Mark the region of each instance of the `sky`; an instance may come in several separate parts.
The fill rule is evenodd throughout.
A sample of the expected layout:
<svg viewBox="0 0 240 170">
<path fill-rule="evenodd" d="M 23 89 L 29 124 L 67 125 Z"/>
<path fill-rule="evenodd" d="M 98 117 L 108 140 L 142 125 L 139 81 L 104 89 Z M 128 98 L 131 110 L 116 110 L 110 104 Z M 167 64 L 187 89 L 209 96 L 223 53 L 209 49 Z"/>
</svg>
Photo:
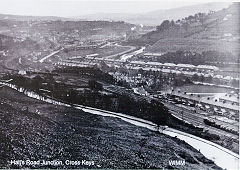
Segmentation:
<svg viewBox="0 0 240 170">
<path fill-rule="evenodd" d="M 109 1 L 99 0 L 90 0 L 86 1 L 82 0 L 0 0 L 0 14 L 28 15 L 37 16 L 56 16 L 67 17 L 80 16 L 89 14 L 102 13 L 142 13 L 162 9 L 167 9 L 199 4 L 203 3 L 212 2 L 208 0 L 195 1 L 183 0 L 178 1 L 176 0 L 169 0 L 165 1 L 161 0 L 137 0 L 133 1 L 129 0 L 113 0 Z M 214 2 L 218 2 L 222 0 L 217 0 Z"/>
</svg>

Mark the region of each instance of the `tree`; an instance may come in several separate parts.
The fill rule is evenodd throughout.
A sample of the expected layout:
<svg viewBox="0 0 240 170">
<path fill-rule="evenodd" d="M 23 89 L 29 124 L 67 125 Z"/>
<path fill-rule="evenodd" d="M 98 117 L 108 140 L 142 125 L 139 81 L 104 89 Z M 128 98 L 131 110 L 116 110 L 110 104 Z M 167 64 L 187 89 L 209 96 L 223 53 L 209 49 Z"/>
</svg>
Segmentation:
<svg viewBox="0 0 240 170">
<path fill-rule="evenodd" d="M 170 24 L 170 25 L 172 28 L 175 24 L 174 20 L 172 20 Z"/>
<path fill-rule="evenodd" d="M 197 74 L 194 74 L 192 78 L 194 81 L 199 81 L 200 78 L 199 77 Z"/>
<path fill-rule="evenodd" d="M 66 53 L 68 53 L 70 51 L 66 48 L 65 47 L 63 51 Z"/>
<path fill-rule="evenodd" d="M 88 82 L 89 88 L 95 91 L 97 91 L 102 90 L 103 86 L 102 88 L 102 84 L 99 83 L 95 80 L 89 80 Z"/>
<path fill-rule="evenodd" d="M 170 28 L 171 25 L 169 20 L 164 20 L 161 25 L 156 27 L 157 29 L 157 31 L 162 31 L 167 29 Z"/>
<path fill-rule="evenodd" d="M 38 75 L 34 77 L 31 81 L 31 89 L 38 89 L 44 80 L 41 76 Z"/>
<path fill-rule="evenodd" d="M 199 19 L 202 26 L 203 26 L 204 22 L 204 18 L 205 14 L 203 13 L 198 13 Z"/>
<path fill-rule="evenodd" d="M 0 40 L 0 50 L 4 49 L 3 48 L 3 46 L 2 43 L 3 45 L 1 38 Z"/>
<path fill-rule="evenodd" d="M 234 79 L 231 81 L 232 85 L 232 86 L 237 87 L 239 86 L 239 81 L 235 79 Z"/>
<path fill-rule="evenodd" d="M 188 18 L 188 20 L 190 20 L 194 19 L 194 16 L 190 15 Z"/>
<path fill-rule="evenodd" d="M 183 28 L 187 31 L 190 26 L 189 23 L 184 23 L 183 26 Z"/>
</svg>

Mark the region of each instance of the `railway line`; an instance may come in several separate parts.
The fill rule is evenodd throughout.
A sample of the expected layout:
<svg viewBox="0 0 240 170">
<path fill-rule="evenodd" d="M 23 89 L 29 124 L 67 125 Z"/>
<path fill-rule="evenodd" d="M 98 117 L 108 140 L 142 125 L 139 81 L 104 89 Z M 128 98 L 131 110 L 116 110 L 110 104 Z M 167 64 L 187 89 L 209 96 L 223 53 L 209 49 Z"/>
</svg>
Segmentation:
<svg viewBox="0 0 240 170">
<path fill-rule="evenodd" d="M 190 118 L 197 119 L 203 122 L 206 117 L 207 116 L 197 113 L 199 112 L 195 112 L 192 110 L 190 110 L 186 108 L 174 105 L 174 107 L 172 104 L 172 108 L 171 106 L 170 110 L 172 109 L 179 112 L 184 111 L 184 112 L 183 116 L 187 115 L 186 119 L 187 118 L 189 117 Z M 221 123 L 223 125 L 228 125 L 230 124 L 219 120 L 216 120 L 216 122 Z M 232 124 L 231 125 L 232 127 L 238 131 L 239 128 L 238 125 Z"/>
<path fill-rule="evenodd" d="M 176 108 L 178 107 L 170 108 L 168 107 L 169 110 L 171 114 L 181 120 L 183 119 L 183 121 L 187 122 L 196 126 L 200 126 L 200 127 L 204 128 L 204 129 L 214 133 L 215 134 L 222 136 L 227 136 L 232 138 L 236 140 L 240 139 L 239 138 L 239 136 L 234 134 L 217 128 L 212 126 L 210 126 L 204 123 L 204 118 L 203 118 L 198 115 L 194 115 L 194 113 L 190 113 L 192 112 L 184 108 L 185 110 L 184 109 L 184 114 L 181 114 L 181 113 L 183 110 L 182 108 Z"/>
<path fill-rule="evenodd" d="M 172 104 L 166 101 L 162 101 L 169 111 L 173 116 L 188 123 L 198 127 L 203 128 L 208 131 L 215 134 L 222 136 L 227 136 L 236 140 L 239 140 L 238 135 L 225 131 L 209 125 L 205 124 L 204 121 L 205 117 L 202 115 L 195 113 L 194 110 L 190 110 L 186 108 L 175 105 Z M 122 93 L 126 93 L 126 89 L 124 88 L 119 88 L 110 86 L 105 89 L 108 90 L 108 91 L 122 94 Z M 141 96 L 137 95 L 140 101 L 141 100 L 148 98 L 145 96 Z M 180 113 L 184 112 L 183 113 L 183 114 Z M 154 99 L 156 99 L 155 97 Z"/>
</svg>

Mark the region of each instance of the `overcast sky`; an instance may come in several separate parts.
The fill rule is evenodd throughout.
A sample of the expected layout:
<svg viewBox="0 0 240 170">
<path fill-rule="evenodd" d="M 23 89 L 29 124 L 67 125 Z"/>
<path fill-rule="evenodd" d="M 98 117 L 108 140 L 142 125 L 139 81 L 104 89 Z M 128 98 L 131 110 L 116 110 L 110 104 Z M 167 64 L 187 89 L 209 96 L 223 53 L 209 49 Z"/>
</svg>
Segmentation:
<svg viewBox="0 0 240 170">
<path fill-rule="evenodd" d="M 147 12 L 160 9 L 165 9 L 176 8 L 178 7 L 198 4 L 209 2 L 209 0 L 193 1 L 185 0 L 179 1 L 169 0 L 165 1 L 161 0 L 137 0 L 133 1 L 121 0 L 113 0 L 109 1 L 97 0 L 90 0 L 86 1 L 80 0 L 0 0 L 0 13 L 3 14 L 27 15 L 42 16 L 61 16 L 65 17 L 87 15 L 85 14 L 102 13 L 140 13 Z M 216 0 L 218 2 L 222 0 Z"/>
</svg>

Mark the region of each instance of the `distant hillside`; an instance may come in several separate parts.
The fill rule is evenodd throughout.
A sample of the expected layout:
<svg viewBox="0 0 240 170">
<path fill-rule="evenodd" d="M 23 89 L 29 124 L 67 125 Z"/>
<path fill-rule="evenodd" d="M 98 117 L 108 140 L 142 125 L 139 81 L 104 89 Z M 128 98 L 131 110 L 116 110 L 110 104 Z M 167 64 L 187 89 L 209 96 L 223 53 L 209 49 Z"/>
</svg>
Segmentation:
<svg viewBox="0 0 240 170">
<path fill-rule="evenodd" d="M 170 19 L 176 20 L 195 13 L 202 12 L 216 11 L 227 7 L 231 4 L 224 2 L 218 3 L 212 2 L 214 3 L 210 3 L 195 5 L 182 7 L 171 9 L 164 10 L 160 10 L 144 13 L 137 14 L 123 13 L 101 13 L 93 14 L 77 17 L 76 18 L 80 19 L 91 20 L 95 20 L 124 21 L 130 23 L 137 24 L 141 24 L 150 26 L 154 26 L 159 25 L 162 21 L 167 20 L 172 20 Z"/>
<path fill-rule="evenodd" d="M 230 52 L 234 54 L 239 54 L 239 50 L 240 28 L 239 26 L 240 22 L 239 14 L 240 8 L 240 3 L 235 3 L 228 8 L 221 10 L 217 12 L 207 13 L 199 13 L 191 15 L 180 20 L 175 21 L 171 21 L 165 20 L 161 25 L 157 26 L 155 31 L 150 32 L 144 35 L 140 39 L 136 39 L 131 43 L 143 44 L 147 44 L 151 45 L 147 50 L 151 52 L 162 52 L 182 50 L 194 51 L 199 52 L 207 50 L 213 50 L 226 52 Z"/>
<path fill-rule="evenodd" d="M 41 50 L 46 51 L 51 50 L 58 49 L 64 46 L 78 45 L 84 42 L 99 40 L 123 38 L 131 29 L 135 25 L 122 22 L 96 21 L 59 21 L 61 20 L 53 21 L 20 21 L 10 20 L 4 19 L 6 20 L 0 20 L 0 50 L 9 50 L 19 56 L 21 55 L 25 55 L 34 51 Z"/>
<path fill-rule="evenodd" d="M 101 21 L 63 21 L 59 20 L 53 21 L 20 21 L 8 20 L 4 19 L 6 20 L 0 20 L 0 34 L 1 32 L 7 35 L 14 32 L 15 34 L 19 32 L 21 32 L 21 36 L 23 33 L 34 34 L 38 33 L 51 34 L 60 34 L 60 32 L 64 32 L 62 34 L 72 33 L 79 34 L 79 36 L 96 35 L 104 35 L 109 34 L 107 35 L 116 34 L 121 34 L 126 33 L 126 32 L 131 30 L 131 28 L 135 26 L 133 24 L 129 24 L 122 21 L 117 22 Z"/>
<path fill-rule="evenodd" d="M 68 18 L 53 16 L 32 16 L 16 15 L 4 14 L 0 14 L 0 20 L 9 20 L 22 21 L 26 21 L 33 20 L 40 21 L 53 20 L 51 21 L 60 20 L 69 20 Z"/>
<path fill-rule="evenodd" d="M 0 20 L 0 34 L 2 34 L 11 37 L 16 41 L 23 41 L 29 38 L 36 42 L 45 49 L 49 48 L 53 49 L 57 46 L 57 48 L 63 44 L 72 44 L 77 41 L 94 40 L 94 39 L 101 40 L 108 38 L 115 37 L 122 37 L 128 33 L 134 25 L 123 22 L 96 21 L 59 21 L 61 20 L 53 21 L 24 21 L 4 20 Z M 10 43 L 4 43 L 8 46 L 10 46 L 6 44 L 12 44 Z"/>
<path fill-rule="evenodd" d="M 9 46 L 10 48 L 11 44 L 13 44 L 14 43 L 13 38 L 5 35 L 0 34 L 0 51 L 3 50 L 7 50 Z"/>
<path fill-rule="evenodd" d="M 33 39 L 28 38 L 22 41 L 14 41 L 16 40 L 12 37 L 0 34 L 0 51 L 3 50 L 7 50 L 11 51 L 12 54 L 16 54 L 15 53 L 19 55 L 23 55 L 28 53 L 28 51 L 36 50 L 40 49 L 40 45 L 35 41 L 31 40 Z"/>
</svg>

